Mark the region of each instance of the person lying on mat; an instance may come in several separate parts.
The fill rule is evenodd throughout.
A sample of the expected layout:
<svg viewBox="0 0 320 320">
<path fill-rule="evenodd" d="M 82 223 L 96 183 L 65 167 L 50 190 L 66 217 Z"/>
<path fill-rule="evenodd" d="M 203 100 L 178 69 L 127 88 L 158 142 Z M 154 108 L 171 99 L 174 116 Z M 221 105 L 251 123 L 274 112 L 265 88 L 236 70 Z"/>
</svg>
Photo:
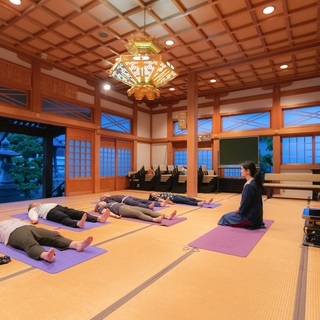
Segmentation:
<svg viewBox="0 0 320 320">
<path fill-rule="evenodd" d="M 24 221 L 17 219 L 8 219 L 10 220 L 0 221 L 0 242 L 22 251 L 26 252 L 29 257 L 36 260 L 44 260 L 49 262 L 53 262 L 56 260 L 55 255 L 55 248 L 62 250 L 69 249 L 73 249 L 79 252 L 82 251 L 91 244 L 94 237 L 90 236 L 81 241 L 75 241 L 61 236 L 58 232 L 39 227 L 36 227 Z M 46 251 L 41 245 L 53 247 Z"/>
<path fill-rule="evenodd" d="M 212 198 L 208 200 L 201 200 L 181 195 L 165 192 L 161 193 L 153 192 L 149 194 L 149 200 L 152 201 L 161 201 L 161 200 L 165 201 L 169 199 L 169 204 L 175 204 L 173 203 L 184 204 L 194 206 L 202 206 L 205 204 L 210 204 L 213 200 L 213 198 Z"/>
<path fill-rule="evenodd" d="M 155 207 L 161 207 L 166 206 L 169 202 L 170 200 L 168 199 L 164 201 L 158 202 L 160 201 L 152 201 L 144 199 L 142 199 L 130 196 L 122 195 L 115 195 L 105 194 L 100 197 L 100 201 L 111 202 L 117 202 L 126 204 L 132 206 L 136 206 L 144 208 L 152 209 Z"/>
<path fill-rule="evenodd" d="M 123 203 L 113 202 L 107 203 L 103 201 L 99 201 L 95 207 L 95 211 L 101 213 L 99 214 L 104 214 L 105 210 L 110 210 L 110 216 L 117 218 L 121 218 L 121 216 L 130 218 L 134 218 L 146 221 L 161 223 L 164 218 L 170 220 L 177 214 L 176 210 L 169 214 L 160 214 L 149 209 L 145 208 L 130 206 Z"/>
<path fill-rule="evenodd" d="M 55 203 L 46 203 L 42 204 L 39 202 L 34 202 L 29 205 L 28 210 L 28 216 L 32 223 L 33 224 L 37 224 L 40 218 L 55 222 L 60 223 L 66 226 L 76 228 L 85 228 L 85 221 L 92 222 L 96 222 L 105 223 L 109 216 L 110 212 L 106 211 L 100 216 L 95 216 L 83 211 L 74 209 L 59 205 Z"/>
<path fill-rule="evenodd" d="M 241 175 L 246 179 L 241 196 L 241 200 L 239 208 L 232 212 L 224 214 L 218 222 L 218 225 L 252 229 L 264 228 L 263 215 L 262 188 L 263 190 L 262 178 L 260 172 L 256 167 L 254 163 L 250 161 L 247 161 L 241 164 Z"/>
</svg>

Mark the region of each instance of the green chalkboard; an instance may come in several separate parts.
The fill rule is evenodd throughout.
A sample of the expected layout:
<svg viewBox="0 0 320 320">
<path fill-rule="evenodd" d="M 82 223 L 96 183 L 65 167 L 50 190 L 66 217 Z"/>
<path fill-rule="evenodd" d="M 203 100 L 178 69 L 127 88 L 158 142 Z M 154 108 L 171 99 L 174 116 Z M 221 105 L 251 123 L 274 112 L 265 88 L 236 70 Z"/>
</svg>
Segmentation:
<svg viewBox="0 0 320 320">
<path fill-rule="evenodd" d="M 259 164 L 259 137 L 247 137 L 245 138 L 226 138 L 220 139 L 220 153 L 219 161 L 220 161 L 219 165 L 223 166 L 224 165 L 239 165 L 245 161 L 252 161 L 256 164 Z"/>
</svg>

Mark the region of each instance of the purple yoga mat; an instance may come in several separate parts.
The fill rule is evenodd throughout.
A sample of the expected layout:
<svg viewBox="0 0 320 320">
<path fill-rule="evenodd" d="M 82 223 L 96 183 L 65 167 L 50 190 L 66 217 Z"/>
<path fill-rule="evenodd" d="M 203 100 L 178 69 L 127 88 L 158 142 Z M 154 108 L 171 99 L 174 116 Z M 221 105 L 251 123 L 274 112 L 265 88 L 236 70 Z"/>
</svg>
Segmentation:
<svg viewBox="0 0 320 320">
<path fill-rule="evenodd" d="M 147 221 L 142 220 L 133 218 L 122 217 L 121 219 L 124 220 L 132 221 L 146 224 L 164 226 L 169 226 L 167 227 L 174 225 L 183 221 L 187 220 L 187 218 L 185 217 L 174 217 L 174 218 L 170 220 L 166 219 L 163 219 L 161 223 L 159 223 Z"/>
<path fill-rule="evenodd" d="M 205 204 L 204 203 L 203 208 L 215 208 L 222 205 L 220 204 L 222 203 L 213 203 L 209 204 Z"/>
<path fill-rule="evenodd" d="M 176 203 L 178 204 L 173 205 L 173 207 L 178 206 L 186 206 L 192 208 L 196 207 L 199 208 L 215 208 L 221 206 L 221 203 L 217 203 L 205 204 L 202 206 L 191 206 L 191 205 Z"/>
<path fill-rule="evenodd" d="M 247 257 L 251 251 L 260 240 L 270 227 L 274 221 L 271 220 L 264 220 L 265 226 L 267 228 L 254 230 L 249 230 L 241 228 L 236 228 L 225 226 L 218 226 L 212 230 L 197 239 L 187 244 L 191 247 L 233 255 L 241 257 Z"/>
<path fill-rule="evenodd" d="M 61 251 L 57 249 L 55 251 L 56 257 L 56 261 L 52 263 L 47 262 L 43 260 L 35 260 L 27 256 L 26 252 L 16 249 L 12 248 L 1 243 L 0 246 L 0 252 L 11 257 L 11 259 L 15 259 L 27 264 L 31 266 L 42 270 L 49 273 L 57 273 L 71 267 L 95 257 L 107 252 L 107 250 L 93 246 L 89 246 L 85 248 L 82 252 L 77 252 L 76 250 L 70 249 Z M 44 248 L 49 249 L 49 247 L 43 246 Z"/>
<path fill-rule="evenodd" d="M 81 232 L 87 230 L 105 225 L 110 224 L 110 223 L 111 222 L 107 221 L 104 223 L 94 222 L 96 223 L 90 222 L 85 221 L 85 227 L 84 229 L 78 228 L 74 228 L 66 226 L 60 223 L 55 222 L 40 218 L 39 221 L 42 224 L 48 225 L 53 227 L 65 229 L 77 232 Z M 24 214 L 15 214 L 11 216 L 18 219 L 26 220 L 30 220 L 27 213 L 22 213 Z"/>
</svg>

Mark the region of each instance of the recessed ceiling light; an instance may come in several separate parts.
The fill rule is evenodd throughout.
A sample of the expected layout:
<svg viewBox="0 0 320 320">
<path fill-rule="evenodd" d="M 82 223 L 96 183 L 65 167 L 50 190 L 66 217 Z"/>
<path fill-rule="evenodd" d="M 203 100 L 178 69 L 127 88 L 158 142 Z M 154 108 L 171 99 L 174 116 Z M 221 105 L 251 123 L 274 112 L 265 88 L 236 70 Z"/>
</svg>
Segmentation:
<svg viewBox="0 0 320 320">
<path fill-rule="evenodd" d="M 267 6 L 269 7 L 265 7 L 263 10 L 263 13 L 267 15 L 267 14 L 271 14 L 275 9 L 275 7 L 273 6 Z"/>
<path fill-rule="evenodd" d="M 109 36 L 107 32 L 103 31 L 99 32 L 98 35 L 102 38 L 107 38 Z"/>
<path fill-rule="evenodd" d="M 174 43 L 174 41 L 170 39 L 166 41 L 165 44 L 169 46 L 173 45 Z"/>
<path fill-rule="evenodd" d="M 173 87 L 169 88 L 169 91 L 175 91 L 175 89 L 176 88 Z"/>
<path fill-rule="evenodd" d="M 218 80 L 215 79 L 212 79 L 211 78 L 210 83 L 214 83 Z"/>
<path fill-rule="evenodd" d="M 111 86 L 108 84 L 104 84 L 103 89 L 107 91 L 111 89 Z"/>
<path fill-rule="evenodd" d="M 284 69 L 288 68 L 288 65 L 284 64 L 285 65 L 281 65 L 280 68 L 280 69 Z"/>
<path fill-rule="evenodd" d="M 19 0 L 9 0 L 12 4 L 16 5 L 20 5 L 21 3 L 21 1 Z"/>
</svg>

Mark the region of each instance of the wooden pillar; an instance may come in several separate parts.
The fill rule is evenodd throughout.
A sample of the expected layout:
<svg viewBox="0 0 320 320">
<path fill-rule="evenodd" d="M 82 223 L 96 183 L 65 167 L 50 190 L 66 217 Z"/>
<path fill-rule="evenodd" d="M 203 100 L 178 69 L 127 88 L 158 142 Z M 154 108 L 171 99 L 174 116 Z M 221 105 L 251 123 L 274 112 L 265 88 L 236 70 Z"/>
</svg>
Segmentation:
<svg viewBox="0 0 320 320">
<path fill-rule="evenodd" d="M 133 104 L 133 109 L 132 132 L 133 136 L 137 137 L 138 127 L 138 120 L 137 122 L 138 116 L 138 105 L 136 101 L 134 101 Z M 132 151 L 132 170 L 135 171 L 139 170 L 141 168 L 137 168 L 138 152 L 137 153 L 138 144 L 136 138 L 133 142 Z"/>
<path fill-rule="evenodd" d="M 214 152 L 213 157 L 213 169 L 217 175 L 218 173 L 219 175 L 219 151 L 220 153 L 219 146 L 219 139 L 218 134 L 221 133 L 221 122 L 220 101 L 220 96 L 216 95 L 213 102 L 214 106 L 213 119 L 213 148 Z"/>
<path fill-rule="evenodd" d="M 31 98 L 30 105 L 31 103 L 31 108 L 34 112 L 39 113 L 42 111 L 41 90 L 41 68 L 40 63 L 36 62 L 32 62 L 32 85 Z"/>
<path fill-rule="evenodd" d="M 191 197 L 196 197 L 198 190 L 198 96 L 197 79 L 197 75 L 193 72 L 188 74 L 187 99 L 187 195 Z"/>
<path fill-rule="evenodd" d="M 173 128 L 172 105 L 168 105 L 167 108 L 167 136 L 169 139 L 169 141 L 167 143 L 167 163 L 165 164 L 172 165 L 173 165 L 173 145 L 172 140 L 173 132 Z"/>
<path fill-rule="evenodd" d="M 279 133 L 279 129 L 281 128 L 283 115 L 282 114 L 281 105 L 280 101 L 281 93 L 280 86 L 275 86 L 273 89 L 273 101 L 271 113 L 271 126 L 274 131 L 273 144 L 273 169 L 274 173 L 280 173 L 281 155 L 281 139 Z"/>
</svg>

